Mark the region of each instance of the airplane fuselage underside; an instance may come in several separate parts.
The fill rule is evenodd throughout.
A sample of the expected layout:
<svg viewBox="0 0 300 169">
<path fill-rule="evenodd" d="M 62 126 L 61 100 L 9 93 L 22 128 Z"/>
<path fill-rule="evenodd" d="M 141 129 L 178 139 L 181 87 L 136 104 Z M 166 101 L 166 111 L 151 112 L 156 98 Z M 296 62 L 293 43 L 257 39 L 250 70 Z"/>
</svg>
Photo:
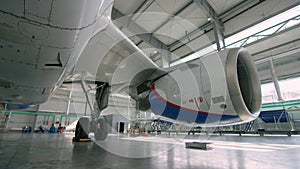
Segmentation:
<svg viewBox="0 0 300 169">
<path fill-rule="evenodd" d="M 32 104 L 36 104 L 45 102 L 65 79 L 66 75 L 70 74 L 82 51 L 94 33 L 107 25 L 107 16 L 110 16 L 110 9 L 112 2 L 111 0 L 61 1 L 53 1 L 49 0 L 39 1 L 18 0 L 16 1 L 1 1 L 0 4 L 0 66 L 0 102 L 6 102 Z"/>
</svg>

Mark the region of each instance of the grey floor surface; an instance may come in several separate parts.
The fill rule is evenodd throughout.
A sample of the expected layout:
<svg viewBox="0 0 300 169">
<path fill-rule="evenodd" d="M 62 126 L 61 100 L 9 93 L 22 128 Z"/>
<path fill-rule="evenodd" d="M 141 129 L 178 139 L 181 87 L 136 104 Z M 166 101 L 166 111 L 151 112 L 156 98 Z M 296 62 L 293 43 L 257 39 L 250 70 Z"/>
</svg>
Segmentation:
<svg viewBox="0 0 300 169">
<path fill-rule="evenodd" d="M 249 135 L 245 135 L 241 137 L 236 135 L 215 136 L 197 135 L 193 136 L 175 135 L 164 135 L 154 136 L 144 135 L 136 136 L 110 135 L 106 141 L 95 141 L 88 143 L 78 143 L 72 142 L 73 133 L 53 134 L 44 133 L 42 134 L 34 133 L 30 134 L 12 133 L 0 133 L 0 169 L 27 169 L 31 168 L 42 169 L 66 169 L 70 168 L 75 169 L 92 169 L 96 168 L 103 169 L 175 169 L 191 169 L 228 168 L 232 169 L 236 168 L 241 169 L 245 168 L 250 169 L 266 169 L 270 168 L 275 169 L 285 169 L 300 168 L 300 136 L 294 136 L 290 137 L 284 136 L 266 136 L 262 137 Z M 185 149 L 185 142 L 194 142 L 192 141 L 208 142 L 212 143 L 209 150 Z"/>
</svg>

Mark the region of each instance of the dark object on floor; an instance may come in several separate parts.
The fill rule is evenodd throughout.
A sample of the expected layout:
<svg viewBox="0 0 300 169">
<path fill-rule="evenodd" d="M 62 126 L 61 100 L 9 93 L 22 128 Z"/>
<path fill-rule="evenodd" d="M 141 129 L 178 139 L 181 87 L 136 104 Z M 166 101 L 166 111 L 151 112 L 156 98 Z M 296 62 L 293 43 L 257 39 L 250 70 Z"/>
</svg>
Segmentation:
<svg viewBox="0 0 300 169">
<path fill-rule="evenodd" d="M 210 148 L 211 147 L 206 146 L 212 143 L 204 142 L 186 142 L 186 148 L 197 149 L 205 150 L 209 150 Z"/>
</svg>

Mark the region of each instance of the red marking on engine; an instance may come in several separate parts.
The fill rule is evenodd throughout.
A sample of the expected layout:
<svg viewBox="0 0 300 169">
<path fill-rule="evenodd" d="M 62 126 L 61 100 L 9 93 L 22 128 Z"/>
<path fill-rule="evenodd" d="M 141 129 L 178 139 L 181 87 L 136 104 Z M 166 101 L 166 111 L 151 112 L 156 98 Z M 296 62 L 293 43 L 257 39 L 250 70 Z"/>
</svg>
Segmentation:
<svg viewBox="0 0 300 169">
<path fill-rule="evenodd" d="M 201 114 L 211 114 L 225 116 L 231 116 L 233 115 L 221 114 L 209 112 L 205 112 L 200 110 L 194 110 L 189 108 L 183 107 L 180 106 L 170 102 L 165 99 L 159 95 L 157 91 L 156 90 L 154 85 L 153 84 L 150 88 L 150 90 L 153 94 L 155 96 L 160 100 L 168 105 L 172 106 L 179 109 L 185 110 L 191 112 L 193 112 Z M 196 99 L 194 98 L 190 98 L 194 100 Z"/>
</svg>

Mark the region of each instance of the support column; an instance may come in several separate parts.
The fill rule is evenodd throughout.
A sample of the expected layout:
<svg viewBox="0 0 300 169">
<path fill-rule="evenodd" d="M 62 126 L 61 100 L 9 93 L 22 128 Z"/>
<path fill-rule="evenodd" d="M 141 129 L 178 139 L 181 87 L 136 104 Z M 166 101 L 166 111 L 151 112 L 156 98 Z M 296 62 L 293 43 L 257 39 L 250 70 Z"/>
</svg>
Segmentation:
<svg viewBox="0 0 300 169">
<path fill-rule="evenodd" d="M 72 88 L 69 93 L 67 106 L 66 110 L 66 114 L 69 115 L 70 105 L 71 105 L 72 93 Z"/>
<path fill-rule="evenodd" d="M 34 132 L 37 121 L 37 119 L 38 115 L 35 115 L 34 120 L 32 127 L 32 132 Z M 39 106 L 41 105 L 37 105 L 35 112 L 36 113 L 38 113 L 39 109 Z"/>
<path fill-rule="evenodd" d="M 85 103 L 84 116 L 88 115 L 87 114 L 86 111 L 87 113 L 87 108 L 88 104 L 87 99 Z"/>
<path fill-rule="evenodd" d="M 165 53 L 161 54 L 162 64 L 162 68 L 169 68 L 170 66 L 170 54 L 166 54 Z"/>
<path fill-rule="evenodd" d="M 225 44 L 223 31 L 223 27 L 220 21 L 216 20 L 212 21 L 213 28 L 214 30 L 214 34 L 217 47 L 217 50 L 220 51 L 221 51 L 222 48 L 225 48 Z"/>
<path fill-rule="evenodd" d="M 269 62 L 271 74 L 275 88 L 278 98 L 279 103 L 280 102 L 284 101 L 281 93 L 280 86 L 279 84 L 277 75 L 274 67 L 273 59 L 271 56 L 269 59 Z"/>
<path fill-rule="evenodd" d="M 140 102 L 136 101 L 136 116 L 134 117 L 139 118 L 141 117 L 137 117 L 140 115 L 139 103 Z"/>
</svg>

